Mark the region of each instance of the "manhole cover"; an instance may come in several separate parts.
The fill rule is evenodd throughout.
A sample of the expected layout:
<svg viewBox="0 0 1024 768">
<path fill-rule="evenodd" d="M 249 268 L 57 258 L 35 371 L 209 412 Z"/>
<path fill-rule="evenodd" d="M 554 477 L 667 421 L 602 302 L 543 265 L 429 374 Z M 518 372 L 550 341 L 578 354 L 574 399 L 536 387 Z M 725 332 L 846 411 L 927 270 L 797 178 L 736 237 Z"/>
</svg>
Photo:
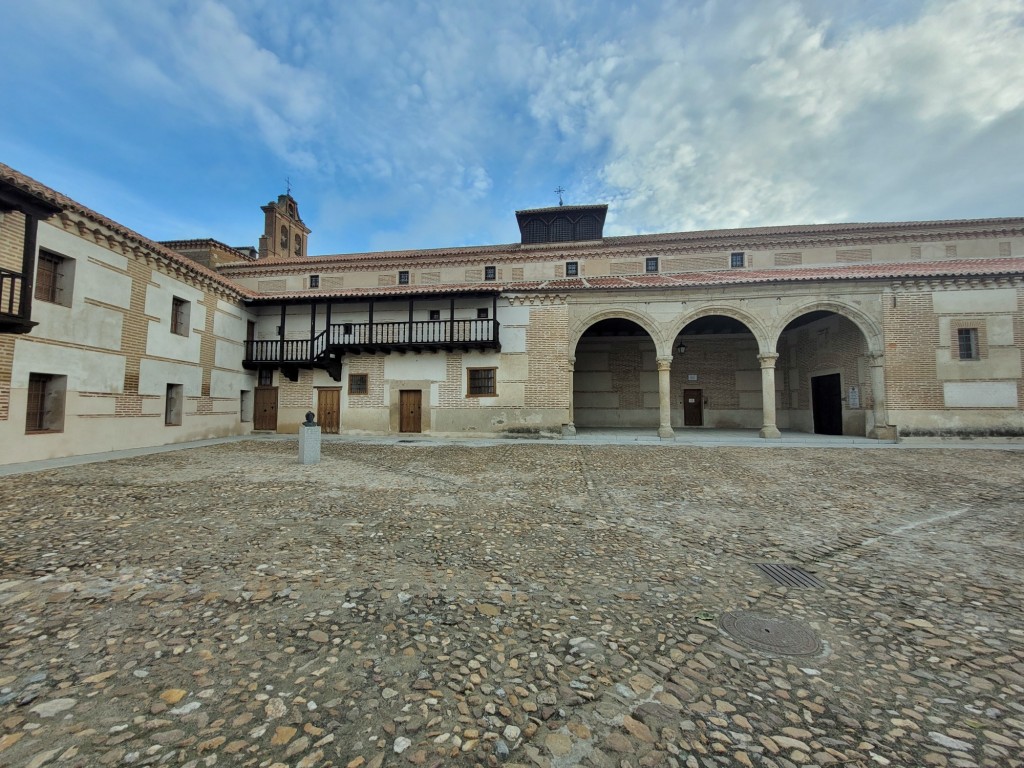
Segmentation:
<svg viewBox="0 0 1024 768">
<path fill-rule="evenodd" d="M 806 625 L 797 621 L 778 619 L 740 610 L 727 612 L 722 615 L 719 622 L 719 628 L 735 640 L 753 649 L 787 655 L 811 655 L 819 653 L 822 648 L 821 642 L 813 631 Z"/>
</svg>

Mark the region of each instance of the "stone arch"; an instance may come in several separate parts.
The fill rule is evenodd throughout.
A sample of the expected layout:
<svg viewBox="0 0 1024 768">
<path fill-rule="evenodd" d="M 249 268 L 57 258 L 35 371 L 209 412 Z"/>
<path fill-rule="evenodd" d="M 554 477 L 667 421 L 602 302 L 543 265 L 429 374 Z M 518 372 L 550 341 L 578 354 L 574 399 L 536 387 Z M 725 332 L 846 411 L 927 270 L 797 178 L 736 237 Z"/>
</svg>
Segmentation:
<svg viewBox="0 0 1024 768">
<path fill-rule="evenodd" d="M 782 334 L 789 323 L 803 315 L 817 311 L 825 311 L 832 312 L 843 317 L 853 323 L 863 334 L 868 347 L 868 355 L 880 355 L 884 353 L 884 342 L 881 328 L 879 324 L 862 311 L 852 306 L 833 300 L 818 300 L 809 302 L 791 310 L 779 320 L 771 330 L 772 343 L 765 354 L 775 353 L 777 346 Z"/>
<path fill-rule="evenodd" d="M 769 330 L 759 319 L 747 312 L 731 305 L 712 305 L 710 306 L 703 306 L 685 315 L 671 326 L 672 330 L 667 336 L 668 344 L 664 353 L 659 350 L 659 354 L 671 354 L 671 345 L 675 339 L 690 323 L 701 318 L 716 315 L 726 316 L 745 324 L 756 339 L 761 354 L 767 354 L 769 349 L 768 341 L 772 338 Z M 774 352 L 774 346 L 769 350 Z"/>
<path fill-rule="evenodd" d="M 580 340 L 586 331 L 595 324 L 604 320 L 615 319 L 622 319 L 632 321 L 645 330 L 651 338 L 659 355 L 664 354 L 663 349 L 670 349 L 671 340 L 666 343 L 655 320 L 647 315 L 627 308 L 608 308 L 594 313 L 576 322 L 575 326 L 570 333 L 569 356 L 574 356 Z"/>
</svg>

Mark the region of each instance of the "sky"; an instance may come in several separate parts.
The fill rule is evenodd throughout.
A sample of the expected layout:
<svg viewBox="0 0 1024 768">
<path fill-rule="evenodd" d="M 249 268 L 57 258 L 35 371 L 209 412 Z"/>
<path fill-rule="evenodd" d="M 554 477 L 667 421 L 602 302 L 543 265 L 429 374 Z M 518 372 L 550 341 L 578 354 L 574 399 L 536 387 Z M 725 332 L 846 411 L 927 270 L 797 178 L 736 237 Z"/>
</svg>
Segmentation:
<svg viewBox="0 0 1024 768">
<path fill-rule="evenodd" d="M 311 255 L 518 242 L 514 210 L 557 205 L 559 186 L 566 204 L 608 203 L 607 235 L 818 223 L 1024 216 L 1024 0 L 637 0 L 290 0 L 0 0 L 0 95 L 0 161 L 155 240 L 213 237 L 234 246 L 255 245 L 264 225 L 260 207 L 291 188 L 310 234 Z"/>
</svg>

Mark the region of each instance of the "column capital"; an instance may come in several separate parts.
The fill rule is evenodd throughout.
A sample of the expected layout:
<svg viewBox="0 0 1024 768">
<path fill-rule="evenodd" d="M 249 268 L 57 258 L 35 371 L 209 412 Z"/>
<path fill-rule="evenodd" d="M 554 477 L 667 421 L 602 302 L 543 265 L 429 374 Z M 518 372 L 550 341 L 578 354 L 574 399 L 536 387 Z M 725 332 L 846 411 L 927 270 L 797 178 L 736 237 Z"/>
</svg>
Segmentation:
<svg viewBox="0 0 1024 768">
<path fill-rule="evenodd" d="M 762 368 L 774 368 L 776 362 L 779 357 L 778 353 L 771 353 L 773 354 L 758 355 L 758 359 L 760 362 Z"/>
<path fill-rule="evenodd" d="M 885 355 L 881 352 L 877 352 L 873 353 L 869 353 L 867 356 L 872 366 L 880 366 L 884 365 Z"/>
<path fill-rule="evenodd" d="M 670 370 L 673 358 L 670 356 L 666 357 L 658 357 L 656 361 L 657 363 L 657 369 L 660 371 L 666 371 Z"/>
<path fill-rule="evenodd" d="M 570 355 L 568 358 L 568 363 L 570 370 L 574 369 L 575 363 L 576 363 L 576 359 L 575 355 Z"/>
</svg>

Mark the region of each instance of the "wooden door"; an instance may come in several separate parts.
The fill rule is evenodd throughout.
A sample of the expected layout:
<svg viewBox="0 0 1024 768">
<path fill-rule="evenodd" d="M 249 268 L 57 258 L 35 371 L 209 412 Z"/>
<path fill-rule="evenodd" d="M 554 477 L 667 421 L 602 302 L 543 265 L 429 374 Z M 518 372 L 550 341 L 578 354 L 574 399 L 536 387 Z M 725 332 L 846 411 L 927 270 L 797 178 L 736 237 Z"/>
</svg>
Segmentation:
<svg viewBox="0 0 1024 768">
<path fill-rule="evenodd" d="M 277 387 L 256 387 L 255 392 L 254 419 L 254 429 L 276 431 L 277 425 L 278 391 Z"/>
<path fill-rule="evenodd" d="M 322 432 L 326 434 L 338 434 L 340 426 L 340 388 L 319 388 L 318 393 L 318 411 L 317 420 L 321 427 Z"/>
<path fill-rule="evenodd" d="M 683 394 L 683 404 L 684 426 L 703 426 L 702 390 L 698 389 L 684 389 Z"/>
<path fill-rule="evenodd" d="M 842 394 L 840 373 L 821 376 L 816 376 L 811 378 L 812 414 L 815 434 L 842 435 Z"/>
<path fill-rule="evenodd" d="M 421 410 L 422 394 L 420 390 L 400 390 L 400 432 L 417 433 L 421 432 Z"/>
</svg>

